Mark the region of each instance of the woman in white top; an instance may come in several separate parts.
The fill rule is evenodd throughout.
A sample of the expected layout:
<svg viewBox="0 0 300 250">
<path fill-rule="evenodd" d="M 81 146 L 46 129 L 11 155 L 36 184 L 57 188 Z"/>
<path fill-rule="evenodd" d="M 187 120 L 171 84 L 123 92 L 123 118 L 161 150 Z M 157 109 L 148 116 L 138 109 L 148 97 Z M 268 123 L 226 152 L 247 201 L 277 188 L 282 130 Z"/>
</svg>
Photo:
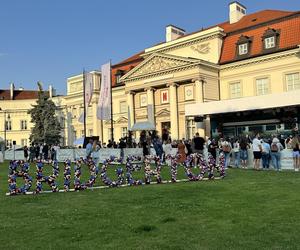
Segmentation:
<svg viewBox="0 0 300 250">
<path fill-rule="evenodd" d="M 262 144 L 259 138 L 259 134 L 258 132 L 253 140 L 252 145 L 252 146 L 254 158 L 254 168 L 255 170 L 259 170 L 260 168 L 260 163 L 262 156 Z"/>
<path fill-rule="evenodd" d="M 240 164 L 240 148 L 239 141 L 237 138 L 233 144 L 234 160 L 235 167 L 237 167 L 238 168 Z"/>
</svg>

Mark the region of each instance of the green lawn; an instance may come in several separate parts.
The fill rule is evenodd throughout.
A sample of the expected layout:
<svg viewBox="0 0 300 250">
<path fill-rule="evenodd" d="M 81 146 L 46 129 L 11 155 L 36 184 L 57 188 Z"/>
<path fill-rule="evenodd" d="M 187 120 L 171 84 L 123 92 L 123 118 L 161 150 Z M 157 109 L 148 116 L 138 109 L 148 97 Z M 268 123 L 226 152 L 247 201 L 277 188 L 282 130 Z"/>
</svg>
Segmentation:
<svg viewBox="0 0 300 250">
<path fill-rule="evenodd" d="M 18 196 L 9 197 L 4 195 L 7 191 L 7 164 L 0 164 L 0 249 L 180 249 L 300 249 L 300 239 L 299 235 L 300 223 L 300 174 L 292 172 L 283 172 L 243 170 L 232 169 L 227 172 L 227 176 L 224 180 L 153 185 L 133 187 L 115 188 L 77 192 Z M 164 179 L 170 178 L 166 168 L 163 174 Z M 183 171 L 179 170 L 179 179 L 184 178 Z M 82 179 L 87 178 L 86 172 Z M 97 179 L 97 185 L 102 183 Z"/>
</svg>

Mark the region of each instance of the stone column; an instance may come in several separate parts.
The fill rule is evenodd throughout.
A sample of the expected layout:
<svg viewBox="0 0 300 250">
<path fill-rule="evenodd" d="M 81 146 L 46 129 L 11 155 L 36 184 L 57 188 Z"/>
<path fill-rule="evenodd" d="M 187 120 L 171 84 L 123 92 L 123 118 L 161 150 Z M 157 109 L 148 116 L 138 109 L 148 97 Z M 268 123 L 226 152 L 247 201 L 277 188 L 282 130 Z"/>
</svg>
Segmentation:
<svg viewBox="0 0 300 250">
<path fill-rule="evenodd" d="M 129 91 L 125 94 L 127 94 L 127 102 L 128 112 L 129 110 L 128 114 L 129 118 L 128 116 L 128 124 L 130 124 L 130 128 L 127 128 L 130 130 L 132 126 L 133 126 L 135 122 L 134 109 L 134 94 L 136 94 L 132 91 Z"/>
<path fill-rule="evenodd" d="M 178 122 L 178 110 L 177 91 L 177 86 L 179 86 L 175 83 L 172 83 L 167 85 L 169 88 L 169 96 L 170 110 L 170 114 L 171 132 L 171 136 L 172 140 L 176 140 L 179 139 Z"/>
<path fill-rule="evenodd" d="M 193 82 L 194 82 L 195 90 L 195 102 L 198 103 L 202 103 L 204 102 L 203 97 L 203 82 L 205 81 L 198 79 L 194 79 Z M 197 122 L 196 125 L 196 130 L 200 135 L 201 137 L 205 137 L 206 133 L 206 122 L 204 121 L 202 122 Z"/>
<path fill-rule="evenodd" d="M 205 122 L 205 135 L 209 137 L 211 137 L 211 127 L 210 116 L 208 115 L 206 115 Z"/>
<path fill-rule="evenodd" d="M 155 89 L 150 87 L 143 90 L 147 92 L 147 108 L 148 120 L 155 125 L 155 120 L 154 103 L 154 93 Z"/>
<path fill-rule="evenodd" d="M 205 100 L 203 100 L 203 81 L 199 79 L 194 79 L 193 82 L 194 80 L 195 92 L 195 99 L 196 103 L 202 102 L 201 103 Z"/>
</svg>

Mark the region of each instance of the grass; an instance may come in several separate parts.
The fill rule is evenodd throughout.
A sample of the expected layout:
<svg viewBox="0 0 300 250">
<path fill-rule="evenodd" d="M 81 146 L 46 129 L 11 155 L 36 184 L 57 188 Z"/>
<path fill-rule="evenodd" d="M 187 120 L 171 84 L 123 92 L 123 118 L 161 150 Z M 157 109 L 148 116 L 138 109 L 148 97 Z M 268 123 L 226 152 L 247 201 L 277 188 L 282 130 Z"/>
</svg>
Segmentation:
<svg viewBox="0 0 300 250">
<path fill-rule="evenodd" d="M 0 164 L 0 249 L 300 249 L 300 239 L 299 234 L 300 222 L 299 218 L 300 210 L 300 174 L 292 172 L 259 171 L 230 169 L 225 180 L 216 181 L 193 182 L 95 190 L 87 190 L 78 192 L 32 195 L 7 197 L 7 164 Z M 163 179 L 169 179 L 168 169 L 164 169 Z M 179 178 L 184 177 L 182 169 L 179 170 Z M 89 178 L 86 170 L 82 179 Z M 97 185 L 102 184 L 98 178 Z"/>
</svg>

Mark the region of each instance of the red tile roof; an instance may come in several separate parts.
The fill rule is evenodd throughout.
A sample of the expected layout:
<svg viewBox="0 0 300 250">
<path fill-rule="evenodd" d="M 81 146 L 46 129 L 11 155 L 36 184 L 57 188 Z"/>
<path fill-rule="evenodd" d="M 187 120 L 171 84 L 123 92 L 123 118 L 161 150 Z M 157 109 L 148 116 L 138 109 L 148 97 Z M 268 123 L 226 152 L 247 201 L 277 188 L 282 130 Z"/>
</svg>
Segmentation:
<svg viewBox="0 0 300 250">
<path fill-rule="evenodd" d="M 224 29 L 225 33 L 228 33 L 247 28 L 251 27 L 276 19 L 292 15 L 298 12 L 285 11 L 275 10 L 264 10 L 255 13 L 249 14 L 243 17 L 242 19 L 235 23 L 231 24 L 229 22 L 225 22 L 217 25 Z"/>
<path fill-rule="evenodd" d="M 225 23 L 218 25 L 223 28 L 226 34 L 227 34 L 223 41 L 223 45 L 220 60 L 220 65 L 238 60 L 236 57 L 236 43 L 241 35 L 247 36 L 252 38 L 252 42 L 249 57 L 255 57 L 264 54 L 263 47 L 262 37 L 266 30 L 269 28 L 280 30 L 278 50 L 284 50 L 297 47 L 300 43 L 300 12 L 292 12 L 278 11 L 267 10 L 248 15 L 244 17 L 238 22 L 234 24 Z"/>
<path fill-rule="evenodd" d="M 33 99 L 37 99 L 38 97 L 38 91 L 30 90 L 14 90 L 14 93 L 13 100 L 18 100 Z M 0 101 L 3 100 L 11 100 L 10 95 L 10 90 L 0 90 Z M 48 92 L 47 90 L 46 93 Z"/>
<path fill-rule="evenodd" d="M 142 51 L 124 60 L 119 63 L 112 66 L 112 86 L 115 86 L 116 84 L 116 76 L 117 71 L 121 70 L 123 75 L 125 74 L 136 66 L 141 62 L 144 60 L 141 56 L 144 52 L 145 51 Z"/>
<path fill-rule="evenodd" d="M 269 27 L 280 31 L 278 50 L 283 50 L 295 47 L 300 44 L 300 12 L 296 12 L 275 10 L 264 10 L 258 12 L 246 15 L 239 21 L 231 25 L 228 21 L 191 33 L 184 35 L 188 36 L 204 30 L 219 26 L 219 27 L 223 28 L 226 35 L 223 41 L 222 51 L 219 62 L 223 64 L 238 60 L 236 57 L 236 43 L 241 35 L 252 37 L 252 44 L 250 57 L 262 55 L 262 36 Z M 115 86 L 115 75 L 118 70 L 123 70 L 124 74 L 140 63 L 144 59 L 140 56 L 145 52 L 143 51 L 138 53 L 119 63 L 112 66 L 112 86 Z"/>
</svg>

